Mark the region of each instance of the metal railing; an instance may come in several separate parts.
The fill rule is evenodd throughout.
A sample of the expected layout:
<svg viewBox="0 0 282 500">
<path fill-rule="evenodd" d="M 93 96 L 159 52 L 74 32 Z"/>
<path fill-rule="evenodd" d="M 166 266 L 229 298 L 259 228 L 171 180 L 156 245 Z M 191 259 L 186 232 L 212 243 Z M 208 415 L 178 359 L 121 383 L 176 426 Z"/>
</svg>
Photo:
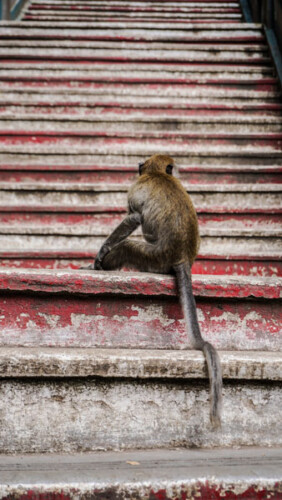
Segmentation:
<svg viewBox="0 0 282 500">
<path fill-rule="evenodd" d="M 19 15 L 23 7 L 26 2 L 26 0 L 0 0 L 0 20 L 15 20 Z"/>
<path fill-rule="evenodd" d="M 241 4 L 244 16 L 246 22 L 262 23 L 270 50 L 272 58 L 274 62 L 278 78 L 282 89 L 282 0 L 241 0 Z"/>
</svg>

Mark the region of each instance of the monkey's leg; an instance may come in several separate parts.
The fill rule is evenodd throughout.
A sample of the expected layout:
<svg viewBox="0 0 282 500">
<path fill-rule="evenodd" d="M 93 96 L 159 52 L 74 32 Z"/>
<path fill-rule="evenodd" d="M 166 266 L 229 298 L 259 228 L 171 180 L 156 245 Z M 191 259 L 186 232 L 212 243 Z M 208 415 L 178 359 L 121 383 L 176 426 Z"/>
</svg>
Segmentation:
<svg viewBox="0 0 282 500">
<path fill-rule="evenodd" d="M 105 257 L 102 262 L 103 269 L 108 270 L 118 269 L 122 267 L 133 267 L 141 271 L 148 272 L 168 272 L 168 268 L 160 265 L 161 259 L 154 245 L 143 241 L 135 241 L 127 239 L 123 241 L 112 249 Z"/>
<path fill-rule="evenodd" d="M 141 215 L 136 212 L 135 213 L 129 214 L 118 226 L 111 234 L 106 240 L 100 249 L 94 263 L 94 269 L 99 270 L 103 269 L 102 262 L 105 257 L 112 249 L 112 248 L 118 244 L 130 235 L 141 223 Z"/>
</svg>

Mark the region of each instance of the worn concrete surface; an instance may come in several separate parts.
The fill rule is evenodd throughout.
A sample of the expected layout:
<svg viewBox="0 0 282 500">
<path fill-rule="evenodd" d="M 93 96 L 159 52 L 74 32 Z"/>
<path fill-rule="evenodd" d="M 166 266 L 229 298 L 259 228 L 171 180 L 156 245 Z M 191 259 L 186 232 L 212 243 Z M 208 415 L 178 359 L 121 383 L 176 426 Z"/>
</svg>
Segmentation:
<svg viewBox="0 0 282 500">
<path fill-rule="evenodd" d="M 25 378 L 48 377 L 54 378 L 59 377 L 67 378 L 88 377 L 143 379 L 159 379 L 163 381 L 179 379 L 198 379 L 207 378 L 207 370 L 202 351 L 182 350 L 116 349 L 56 348 L 35 348 L 5 347 L 0 349 L 0 378 L 14 378 L 21 377 Z M 282 352 L 238 351 L 229 352 L 219 351 L 222 368 L 223 378 L 234 380 L 282 381 Z"/>
<path fill-rule="evenodd" d="M 181 381 L 165 381 L 85 378 L 83 379 L 53 380 L 24 379 L 20 380 L 3 379 L 1 383 L 0 394 L 1 405 L 0 448 L 1 453 L 17 453 L 76 452 L 119 449 L 173 447 L 178 446 L 204 448 L 242 446 L 282 446 L 282 424 L 279 418 L 282 400 L 282 389 L 281 382 L 248 381 L 224 382 L 222 428 L 216 431 L 211 430 L 209 419 L 209 390 L 207 382 L 191 380 Z"/>
<path fill-rule="evenodd" d="M 183 500 L 202 498 L 233 498 L 250 498 L 254 500 L 265 498 L 278 500 L 282 495 L 281 485 L 282 455 L 281 448 L 249 448 L 237 450 L 174 450 L 168 449 L 124 452 L 90 453 L 84 454 L 66 455 L 0 456 L 0 498 L 10 499 L 29 494 L 30 499 L 49 494 L 53 498 L 83 499 L 100 500 L 104 498 L 147 500 L 175 498 Z"/>
</svg>

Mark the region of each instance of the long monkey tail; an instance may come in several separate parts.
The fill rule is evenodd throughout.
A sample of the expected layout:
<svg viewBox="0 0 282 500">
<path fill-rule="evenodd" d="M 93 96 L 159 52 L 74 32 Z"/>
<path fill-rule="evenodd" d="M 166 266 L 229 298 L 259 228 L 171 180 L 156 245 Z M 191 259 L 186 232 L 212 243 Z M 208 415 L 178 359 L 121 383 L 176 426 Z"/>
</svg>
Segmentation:
<svg viewBox="0 0 282 500">
<path fill-rule="evenodd" d="M 202 337 L 198 321 L 195 301 L 192 289 L 192 285 L 191 274 L 189 265 L 184 264 L 175 265 L 174 269 L 176 273 L 177 281 L 179 289 L 180 297 L 186 324 L 187 332 L 193 348 L 203 351 L 207 362 L 210 384 L 210 419 L 213 427 L 215 428 L 220 427 L 221 423 L 222 389 L 222 378 L 220 361 L 217 351 L 210 343 L 205 341 Z"/>
</svg>

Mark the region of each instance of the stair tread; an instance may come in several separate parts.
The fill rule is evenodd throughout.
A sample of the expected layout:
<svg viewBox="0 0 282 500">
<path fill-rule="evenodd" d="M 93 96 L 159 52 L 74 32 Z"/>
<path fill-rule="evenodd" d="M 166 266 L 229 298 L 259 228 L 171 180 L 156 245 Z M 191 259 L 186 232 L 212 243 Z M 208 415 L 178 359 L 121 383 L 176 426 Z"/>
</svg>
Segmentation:
<svg viewBox="0 0 282 500">
<path fill-rule="evenodd" d="M 201 351 L 184 350 L 140 349 L 79 348 L 35 347 L 0 347 L 0 377 L 73 377 L 83 377 L 96 376 L 106 378 L 174 379 L 207 378 L 208 375 L 204 356 Z M 241 380 L 282 380 L 282 352 L 273 352 L 247 351 L 218 351 L 221 362 L 223 378 Z"/>
<path fill-rule="evenodd" d="M 128 498 L 135 496 L 138 489 L 143 498 L 163 498 L 164 492 L 173 490 L 175 495 L 184 497 L 185 491 L 203 494 L 203 488 L 207 488 L 207 494 L 222 494 L 240 491 L 243 497 L 253 492 L 253 498 L 259 498 L 255 494 L 272 493 L 277 492 L 278 499 L 281 479 L 282 455 L 282 448 L 251 447 L 238 449 L 188 450 L 181 449 L 143 450 L 68 454 L 18 455 L 14 456 L 0 455 L 0 468 L 1 474 L 0 487 L 3 495 L 26 494 L 37 491 L 43 492 L 58 491 L 67 495 L 75 489 L 77 493 L 92 494 L 103 491 L 105 495 L 109 489 L 112 495 L 127 489 Z"/>
<path fill-rule="evenodd" d="M 0 289 L 13 291 L 20 290 L 29 290 L 53 293 L 58 292 L 80 293 L 97 295 L 105 293 L 110 293 L 119 295 L 176 296 L 177 292 L 174 276 L 133 272 L 105 272 L 82 270 L 52 270 L 0 269 Z M 241 298 L 254 297 L 277 299 L 281 297 L 282 279 L 277 277 L 224 276 L 196 275 L 193 280 L 193 290 L 196 296 L 200 295 L 212 297 L 237 297 Z"/>
</svg>

